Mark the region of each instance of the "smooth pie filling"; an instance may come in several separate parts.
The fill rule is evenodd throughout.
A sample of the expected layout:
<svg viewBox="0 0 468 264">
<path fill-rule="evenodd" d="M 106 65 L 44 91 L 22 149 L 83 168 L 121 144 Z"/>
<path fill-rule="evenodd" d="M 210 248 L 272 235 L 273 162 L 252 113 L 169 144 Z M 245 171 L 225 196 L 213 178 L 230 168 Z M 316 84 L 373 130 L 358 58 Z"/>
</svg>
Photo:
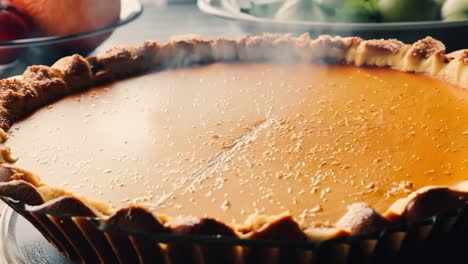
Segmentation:
<svg viewBox="0 0 468 264">
<path fill-rule="evenodd" d="M 468 178 L 468 91 L 425 76 L 381 69 L 303 64 L 286 65 L 274 64 L 214 64 L 209 66 L 152 73 L 71 96 L 37 112 L 13 126 L 6 144 L 19 159 L 15 165 L 33 172 L 49 185 L 59 187 L 90 200 L 106 201 L 116 208 L 136 204 L 147 206 L 157 214 L 207 216 L 230 222 L 243 222 L 250 214 L 259 213 L 272 215 L 288 211 L 298 220 L 308 224 L 336 222 L 346 211 L 347 205 L 356 202 L 365 202 L 382 213 L 396 200 L 421 187 L 429 185 L 452 185 Z"/>
</svg>

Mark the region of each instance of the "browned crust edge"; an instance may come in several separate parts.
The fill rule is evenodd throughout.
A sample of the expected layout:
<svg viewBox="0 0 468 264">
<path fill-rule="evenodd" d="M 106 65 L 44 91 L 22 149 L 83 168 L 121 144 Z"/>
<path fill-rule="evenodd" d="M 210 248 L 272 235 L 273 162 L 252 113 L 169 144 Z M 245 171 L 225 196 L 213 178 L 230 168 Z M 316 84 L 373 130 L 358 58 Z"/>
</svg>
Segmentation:
<svg viewBox="0 0 468 264">
<path fill-rule="evenodd" d="M 394 40 L 365 40 L 355 37 L 346 38 L 326 36 L 310 39 L 308 33 L 296 38 L 289 35 L 265 34 L 260 36 L 249 36 L 236 40 L 222 39 L 206 40 L 199 38 L 181 39 L 162 44 L 155 42 L 147 42 L 140 46 L 116 47 L 97 57 L 84 58 L 78 55 L 63 58 L 50 67 L 44 66 L 31 66 L 22 75 L 0 81 L 0 137 L 5 140 L 7 131 L 13 123 L 45 105 L 65 96 L 99 84 L 106 83 L 153 69 L 180 67 L 194 64 L 224 61 L 285 61 L 330 61 L 360 66 L 365 65 L 391 68 L 404 71 L 425 73 L 468 89 L 468 49 L 446 54 L 443 43 L 429 37 L 410 45 Z M 2 150 L 3 160 L 0 166 L 0 195 L 28 204 L 26 208 L 28 212 L 36 214 L 45 213 L 100 217 L 103 223 L 142 232 L 185 234 L 221 235 L 235 238 L 298 241 L 321 241 L 337 237 L 378 231 L 393 225 L 411 222 L 441 212 L 460 207 L 468 201 L 468 184 L 464 183 L 451 187 L 426 187 L 416 191 L 392 205 L 385 214 L 380 215 L 367 205 L 359 204 L 350 206 L 348 213 L 332 228 L 303 227 L 288 215 L 250 217 L 242 227 L 235 227 L 208 218 L 174 219 L 154 215 L 140 207 L 124 208 L 115 213 L 107 211 L 104 206 L 75 197 L 63 191 L 43 184 L 34 175 L 5 163 L 13 161 L 8 151 Z M 138 242 L 131 241 L 138 252 Z M 232 248 L 222 254 L 232 254 Z"/>
</svg>

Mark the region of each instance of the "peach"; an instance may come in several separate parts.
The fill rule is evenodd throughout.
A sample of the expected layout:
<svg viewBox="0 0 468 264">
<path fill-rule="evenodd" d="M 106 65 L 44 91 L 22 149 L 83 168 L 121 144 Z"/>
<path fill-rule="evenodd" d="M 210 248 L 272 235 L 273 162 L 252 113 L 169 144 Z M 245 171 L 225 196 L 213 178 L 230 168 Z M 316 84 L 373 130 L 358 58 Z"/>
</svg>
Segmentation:
<svg viewBox="0 0 468 264">
<path fill-rule="evenodd" d="M 107 26 L 117 21 L 120 16 L 121 4 L 121 0 L 60 0 L 11 0 L 15 7 L 21 11 L 29 15 L 37 27 L 40 35 L 45 36 L 51 36 L 75 34 L 93 30 Z M 77 52 L 82 51 L 88 51 L 92 50 L 105 40 L 110 34 L 103 34 L 94 37 L 90 37 L 79 41 L 74 41 L 61 46 L 67 49 L 71 49 Z"/>
</svg>

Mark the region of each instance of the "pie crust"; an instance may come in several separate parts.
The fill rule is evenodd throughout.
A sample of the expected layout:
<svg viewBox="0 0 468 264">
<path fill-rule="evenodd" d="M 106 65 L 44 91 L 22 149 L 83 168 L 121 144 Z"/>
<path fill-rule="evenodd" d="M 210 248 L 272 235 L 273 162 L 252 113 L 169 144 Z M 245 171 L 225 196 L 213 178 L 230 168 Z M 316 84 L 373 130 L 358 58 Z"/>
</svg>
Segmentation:
<svg viewBox="0 0 468 264">
<path fill-rule="evenodd" d="M 121 209 L 113 214 L 104 205 L 76 197 L 60 189 L 44 185 L 37 177 L 26 171 L 13 165 L 15 159 L 11 157 L 8 149 L 2 148 L 0 172 L 0 193 L 8 204 L 25 217 L 62 252 L 72 259 L 79 259 L 88 262 L 100 261 L 105 262 L 151 259 L 187 259 L 180 253 L 187 249 L 187 244 L 177 244 L 149 249 L 147 241 L 139 237 L 110 232 L 103 234 L 96 228 L 95 223 L 105 226 L 138 233 L 208 236 L 216 235 L 245 240 L 259 240 L 298 242 L 314 242 L 373 233 L 422 220 L 440 213 L 456 210 L 463 207 L 468 199 L 468 180 L 451 187 L 428 186 L 415 191 L 394 203 L 385 214 L 379 214 L 365 204 L 352 204 L 348 212 L 332 227 L 309 227 L 296 222 L 290 215 L 256 215 L 249 217 L 244 225 L 236 226 L 207 218 L 178 218 L 174 216 L 155 216 L 143 208 L 136 206 Z M 297 38 L 287 35 L 265 34 L 260 36 L 249 36 L 236 40 L 222 39 L 206 40 L 195 36 L 177 38 L 166 44 L 147 42 L 140 46 L 116 47 L 101 55 L 85 58 L 78 55 L 62 58 L 50 67 L 44 66 L 31 66 L 22 75 L 0 81 L 0 135 L 3 140 L 7 139 L 7 131 L 14 123 L 38 109 L 67 95 L 99 85 L 144 73 L 148 71 L 219 62 L 285 61 L 298 62 L 320 62 L 367 66 L 388 67 L 400 71 L 423 73 L 468 89 L 468 50 L 462 50 L 446 54 L 443 43 L 429 37 L 409 45 L 394 39 L 386 40 L 365 40 L 355 37 L 340 37 L 322 36 L 312 40 L 307 33 Z M 243 262 L 247 256 L 263 259 L 284 258 L 280 253 L 269 253 L 265 256 L 259 251 L 233 249 L 221 250 L 208 246 L 190 252 L 206 261 L 222 258 Z M 375 250 L 375 245 L 365 245 L 367 252 Z M 300 258 L 314 258 L 309 253 Z M 339 253 L 350 251 L 340 248 Z M 99 219 L 95 220 L 79 217 L 89 217 Z M 130 253 L 126 246 L 133 248 Z"/>
</svg>

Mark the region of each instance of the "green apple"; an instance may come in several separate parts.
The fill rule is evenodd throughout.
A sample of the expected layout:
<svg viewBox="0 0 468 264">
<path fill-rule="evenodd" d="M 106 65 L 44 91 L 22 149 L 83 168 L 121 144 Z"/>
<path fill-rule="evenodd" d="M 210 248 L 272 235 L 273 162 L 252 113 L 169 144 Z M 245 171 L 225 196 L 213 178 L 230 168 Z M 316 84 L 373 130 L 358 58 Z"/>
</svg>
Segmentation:
<svg viewBox="0 0 468 264">
<path fill-rule="evenodd" d="M 440 0 L 379 0 L 378 5 L 381 15 L 383 22 L 398 22 L 415 21 L 436 20 L 440 17 Z M 466 0 L 460 0 L 463 1 L 468 1 Z"/>
<path fill-rule="evenodd" d="M 444 4 L 442 8 L 442 18 L 445 20 L 461 20 L 468 19 L 468 0 L 447 0 Z"/>
<path fill-rule="evenodd" d="M 379 11 L 377 5 L 377 0 L 348 0 L 340 7 L 335 9 L 335 14 L 331 21 L 348 22 L 377 22 L 379 18 Z"/>
<path fill-rule="evenodd" d="M 313 1 L 322 6 L 333 8 L 341 7 L 348 1 L 346 0 L 313 0 Z"/>
</svg>

